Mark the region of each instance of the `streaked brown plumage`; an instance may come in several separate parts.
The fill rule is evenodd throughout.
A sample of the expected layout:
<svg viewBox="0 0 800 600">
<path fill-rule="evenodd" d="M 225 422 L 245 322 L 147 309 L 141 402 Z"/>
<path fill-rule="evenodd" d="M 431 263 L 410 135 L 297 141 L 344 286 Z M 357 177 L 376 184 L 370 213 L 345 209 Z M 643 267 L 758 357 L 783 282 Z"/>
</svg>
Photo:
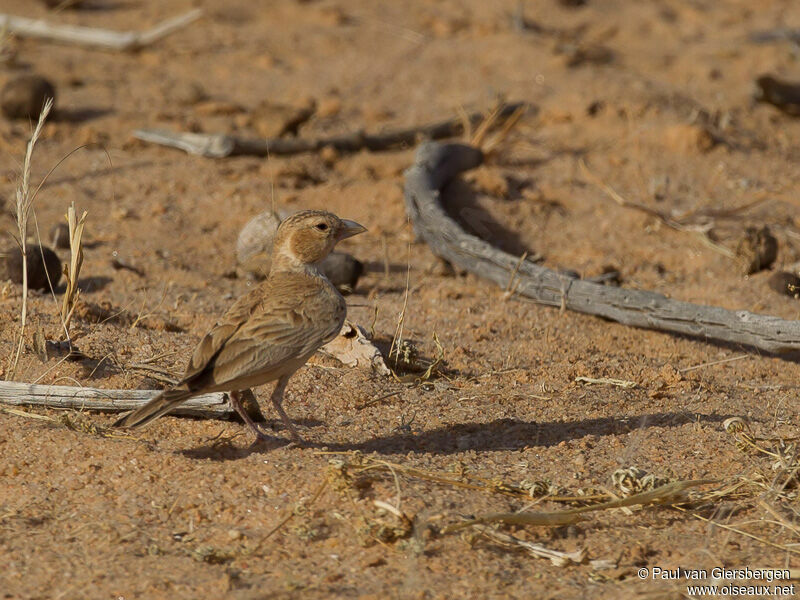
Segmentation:
<svg viewBox="0 0 800 600">
<path fill-rule="evenodd" d="M 268 278 L 259 286 L 236 301 L 195 349 L 181 382 L 173 388 L 160 393 L 148 403 L 117 421 L 116 426 L 136 427 L 146 424 L 168 412 L 178 404 L 194 396 L 210 392 L 229 391 L 232 405 L 260 439 L 266 437 L 241 406 L 240 397 L 243 390 L 277 380 L 271 399 L 277 411 L 296 442 L 301 442 L 300 437 L 281 405 L 284 390 L 291 375 L 304 364 L 317 349 L 335 337 L 343 325 L 346 312 L 345 301 L 336 289 L 318 270 L 316 265 L 329 254 L 338 241 L 365 231 L 362 226 L 352 221 L 342 220 L 326 211 L 303 211 L 290 216 L 282 222 L 275 236 L 272 265 Z"/>
</svg>

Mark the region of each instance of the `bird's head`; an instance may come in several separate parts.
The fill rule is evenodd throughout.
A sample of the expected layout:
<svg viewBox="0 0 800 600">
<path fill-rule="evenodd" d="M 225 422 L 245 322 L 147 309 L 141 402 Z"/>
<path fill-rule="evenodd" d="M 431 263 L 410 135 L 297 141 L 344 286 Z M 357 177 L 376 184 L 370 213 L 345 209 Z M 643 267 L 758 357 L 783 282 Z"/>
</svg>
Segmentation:
<svg viewBox="0 0 800 600">
<path fill-rule="evenodd" d="M 274 240 L 272 269 L 291 269 L 315 264 L 327 257 L 339 241 L 366 231 L 364 227 L 354 221 L 342 219 L 327 211 L 307 210 L 293 214 L 285 219 L 278 227 Z"/>
</svg>

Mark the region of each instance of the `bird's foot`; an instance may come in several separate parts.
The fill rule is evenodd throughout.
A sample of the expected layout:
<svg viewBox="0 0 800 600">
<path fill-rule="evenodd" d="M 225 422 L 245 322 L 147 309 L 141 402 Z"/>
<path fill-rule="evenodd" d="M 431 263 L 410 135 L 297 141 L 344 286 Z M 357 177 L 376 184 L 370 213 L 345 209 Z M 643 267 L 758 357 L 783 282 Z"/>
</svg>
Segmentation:
<svg viewBox="0 0 800 600">
<path fill-rule="evenodd" d="M 300 446 L 305 444 L 305 441 L 299 433 L 295 425 L 291 421 L 284 423 L 288 430 L 292 439 L 292 443 Z"/>
<path fill-rule="evenodd" d="M 308 446 L 308 444 L 302 438 L 298 437 L 299 438 L 294 438 L 284 446 L 285 449 L 304 448 Z"/>
</svg>

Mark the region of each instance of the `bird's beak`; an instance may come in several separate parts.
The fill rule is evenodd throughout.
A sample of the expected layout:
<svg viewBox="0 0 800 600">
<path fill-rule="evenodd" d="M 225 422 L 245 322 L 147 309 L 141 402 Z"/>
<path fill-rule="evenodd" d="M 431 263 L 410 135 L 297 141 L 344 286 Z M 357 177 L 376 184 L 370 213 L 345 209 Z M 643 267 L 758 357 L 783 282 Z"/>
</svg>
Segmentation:
<svg viewBox="0 0 800 600">
<path fill-rule="evenodd" d="M 340 229 L 339 230 L 338 240 L 346 239 L 367 231 L 367 229 L 355 221 L 349 220 L 342 220 Z"/>
</svg>

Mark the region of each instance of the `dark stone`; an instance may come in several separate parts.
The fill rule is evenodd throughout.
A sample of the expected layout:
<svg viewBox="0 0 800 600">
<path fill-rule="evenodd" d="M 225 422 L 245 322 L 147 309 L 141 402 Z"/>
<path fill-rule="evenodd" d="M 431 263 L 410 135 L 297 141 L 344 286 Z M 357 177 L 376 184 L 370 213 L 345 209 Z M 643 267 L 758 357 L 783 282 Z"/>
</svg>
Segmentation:
<svg viewBox="0 0 800 600">
<path fill-rule="evenodd" d="M 320 271 L 328 278 L 331 283 L 341 291 L 346 292 L 352 292 L 356 287 L 358 281 L 364 270 L 364 265 L 359 261 L 349 254 L 338 252 L 333 252 L 320 263 Z"/>
<path fill-rule="evenodd" d="M 0 93 L 0 108 L 5 116 L 10 119 L 24 119 L 32 121 L 37 121 L 47 98 L 52 98 L 55 104 L 56 93 L 54 85 L 43 77 L 36 75 L 21 75 L 7 82 Z"/>
<path fill-rule="evenodd" d="M 47 290 L 58 285 L 61 277 L 62 269 L 61 261 L 54 251 L 47 247 L 30 244 L 27 249 L 27 262 L 28 288 L 36 290 Z M 8 279 L 17 284 L 22 284 L 22 254 L 19 247 L 15 246 L 0 253 L 0 279 Z"/>
<path fill-rule="evenodd" d="M 769 75 L 758 77 L 755 82 L 756 88 L 754 96 L 757 101 L 771 104 L 788 114 L 794 116 L 800 116 L 800 84 L 791 82 L 783 81 Z"/>
</svg>

